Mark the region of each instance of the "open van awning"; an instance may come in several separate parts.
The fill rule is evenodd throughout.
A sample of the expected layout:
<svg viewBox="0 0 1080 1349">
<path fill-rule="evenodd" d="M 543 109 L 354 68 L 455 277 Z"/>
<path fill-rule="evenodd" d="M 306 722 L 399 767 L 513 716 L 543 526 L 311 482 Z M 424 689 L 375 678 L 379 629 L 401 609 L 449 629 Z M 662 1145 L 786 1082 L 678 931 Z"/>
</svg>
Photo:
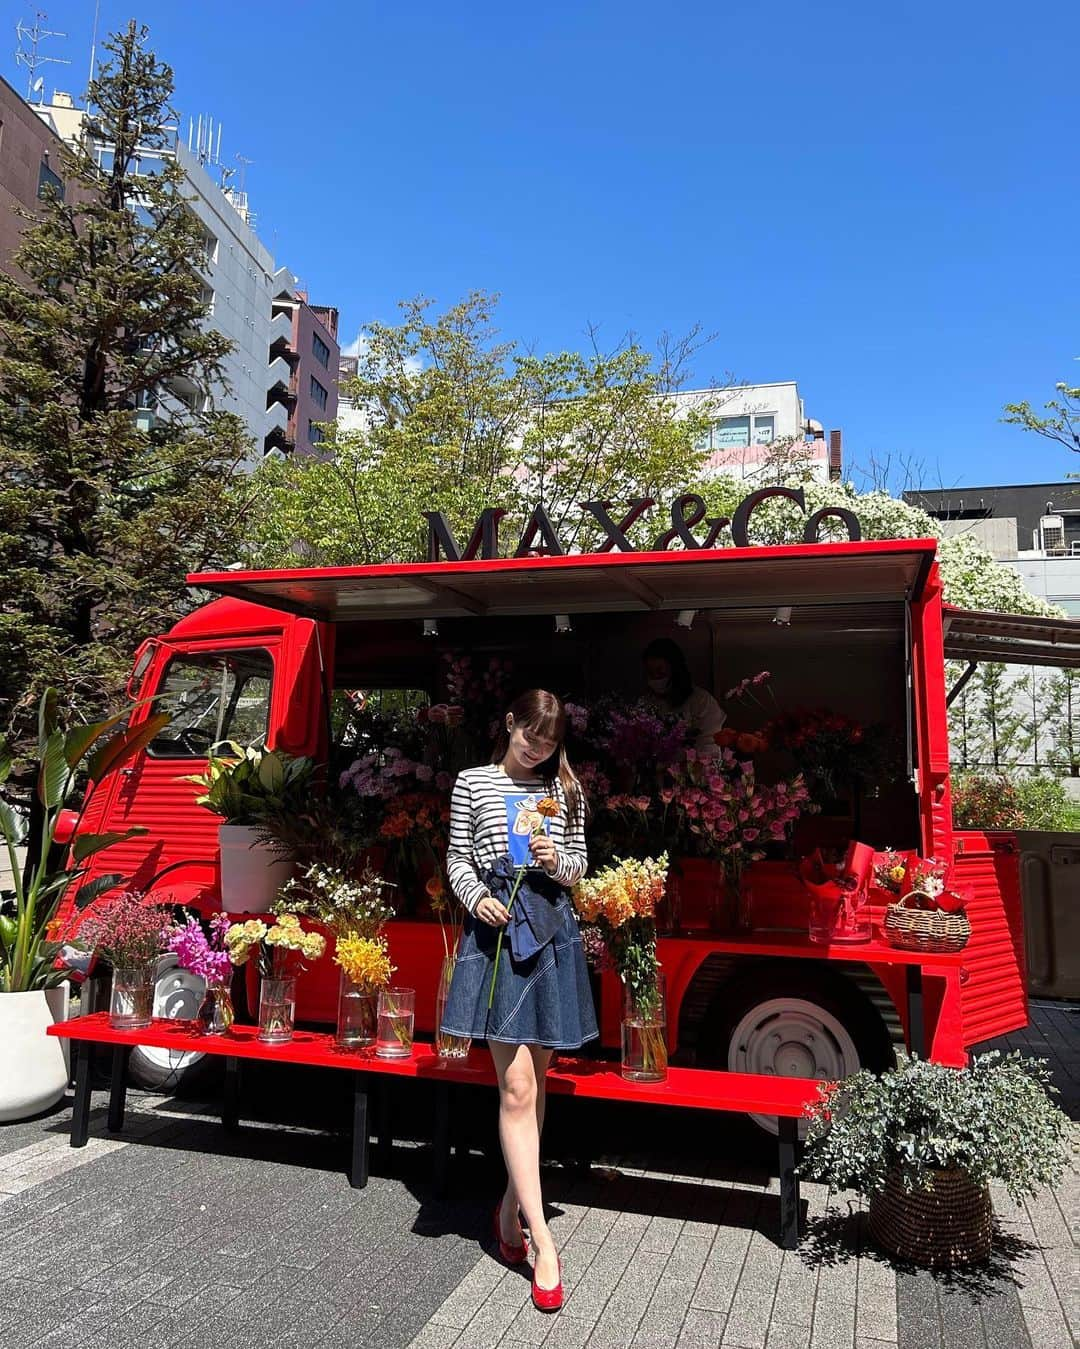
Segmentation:
<svg viewBox="0 0 1080 1349">
<path fill-rule="evenodd" d="M 616 553 L 328 568 L 196 573 L 186 577 L 190 586 L 328 622 L 410 618 L 435 618 L 682 609 L 742 608 L 767 605 L 836 604 L 918 599 L 934 557 L 937 541 L 930 539 L 652 553 Z"/>
<path fill-rule="evenodd" d="M 1080 669 L 1080 619 L 1007 614 L 961 609 L 946 605 L 943 612 L 945 658 L 974 662 L 995 662 L 1044 665 Z"/>
</svg>

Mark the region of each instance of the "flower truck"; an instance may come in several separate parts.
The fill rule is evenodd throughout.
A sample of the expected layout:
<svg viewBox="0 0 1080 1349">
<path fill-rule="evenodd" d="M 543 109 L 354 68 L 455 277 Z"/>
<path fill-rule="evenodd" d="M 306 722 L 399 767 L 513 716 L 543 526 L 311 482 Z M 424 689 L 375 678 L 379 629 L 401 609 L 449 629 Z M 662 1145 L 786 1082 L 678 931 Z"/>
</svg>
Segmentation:
<svg viewBox="0 0 1080 1349">
<path fill-rule="evenodd" d="M 678 498 L 671 509 L 672 526 L 644 552 L 634 549 L 608 503 L 587 503 L 607 536 L 596 552 L 567 554 L 542 507 L 534 511 L 513 556 L 498 556 L 500 511 L 486 511 L 465 546 L 438 513 L 430 513 L 428 561 L 385 565 L 227 571 L 189 575 L 188 584 L 212 598 L 136 652 L 129 688 L 134 721 L 164 708 L 172 719 L 88 801 L 81 827 L 90 832 L 146 831 L 112 847 L 98 867 L 205 917 L 274 905 L 273 888 L 332 839 L 394 881 L 397 915 L 387 928 L 397 982 L 415 988 L 417 1034 L 432 1033 L 447 914 L 441 860 L 451 779 L 456 768 L 488 758 L 491 722 L 521 688 L 541 686 L 557 691 L 571 707 L 573 748 L 591 808 L 590 851 L 596 856 L 670 854 L 669 882 L 657 950 L 667 981 L 667 1035 L 674 1062 L 753 1073 L 838 1079 L 862 1067 L 884 1068 L 903 1045 L 938 1061 L 961 1066 L 970 1046 L 1028 1021 L 1017 837 L 952 828 L 947 734 L 947 662 L 1077 663 L 1077 623 L 963 611 L 944 604 L 933 539 L 862 541 L 857 520 L 847 512 L 824 512 L 807 520 L 803 543 L 754 547 L 750 533 L 754 509 L 772 495 L 802 505 L 801 492 L 763 488 L 701 540 L 691 497 Z M 200 804 L 191 779 L 227 744 L 264 745 L 311 762 L 307 802 L 278 801 L 259 834 L 277 834 L 276 870 L 268 896 L 254 892 L 272 869 L 244 826 Z M 657 637 L 674 638 L 685 653 L 695 685 L 713 692 L 725 707 L 715 752 L 679 745 L 675 721 L 644 700 L 641 653 Z M 970 934 L 960 952 L 904 947 L 885 926 L 913 867 L 932 863 L 948 876 Z M 328 952 L 298 980 L 296 1020 L 334 1022 L 339 973 Z M 155 1012 L 190 1017 L 203 990 L 167 956 L 158 965 Z M 198 1056 L 144 1048 L 132 1052 L 131 1075 L 148 1086 L 199 1070 Z M 619 1043 L 618 981 L 599 971 L 596 986 L 602 1049 Z M 824 514 L 841 515 L 842 541 L 818 541 Z M 845 883 L 862 923 L 845 928 Z M 237 892 L 236 863 L 254 865 Z M 833 897 L 823 931 L 821 895 Z"/>
</svg>

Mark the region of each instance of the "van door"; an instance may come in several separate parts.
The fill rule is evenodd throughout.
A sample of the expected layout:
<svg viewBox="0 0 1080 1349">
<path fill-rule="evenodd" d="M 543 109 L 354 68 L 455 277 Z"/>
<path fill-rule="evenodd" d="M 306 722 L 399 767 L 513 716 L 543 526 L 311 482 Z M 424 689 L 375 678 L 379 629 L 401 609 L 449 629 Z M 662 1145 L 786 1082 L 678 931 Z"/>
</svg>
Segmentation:
<svg viewBox="0 0 1080 1349">
<path fill-rule="evenodd" d="M 226 739 L 248 744 L 271 736 L 271 712 L 276 669 L 281 659 L 281 642 L 278 633 L 258 636 L 177 643 L 163 640 L 156 650 L 141 695 L 157 694 L 156 702 L 139 707 L 133 717 L 142 720 L 153 710 L 170 711 L 173 719 L 128 766 L 115 775 L 97 827 L 119 831 L 142 825 L 148 833 L 109 848 L 94 858 L 94 875 L 121 871 L 131 887 L 148 887 L 168 868 L 160 888 L 171 893 L 175 902 L 210 907 L 217 895 L 218 817 L 196 804 L 197 786 L 181 779 L 204 770 L 211 747 Z"/>
</svg>

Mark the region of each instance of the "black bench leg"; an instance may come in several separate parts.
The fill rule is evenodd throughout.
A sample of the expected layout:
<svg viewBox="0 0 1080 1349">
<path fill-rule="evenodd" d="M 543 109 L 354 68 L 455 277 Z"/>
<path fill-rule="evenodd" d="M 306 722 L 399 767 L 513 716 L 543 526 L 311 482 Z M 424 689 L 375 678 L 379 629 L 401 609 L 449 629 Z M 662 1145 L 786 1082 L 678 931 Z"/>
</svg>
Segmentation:
<svg viewBox="0 0 1080 1349">
<path fill-rule="evenodd" d="M 234 1057 L 227 1057 L 225 1061 L 225 1076 L 222 1112 L 222 1124 L 225 1131 L 234 1132 L 239 1128 L 239 1106 L 241 1061 Z"/>
<path fill-rule="evenodd" d="M 451 1085 L 444 1082 L 436 1084 L 435 1110 L 433 1132 L 433 1185 L 437 1195 L 442 1196 L 447 1190 L 450 1149 L 450 1121 Z"/>
<path fill-rule="evenodd" d="M 925 1060 L 929 1058 L 929 1048 L 926 1041 L 925 1017 L 922 970 L 920 965 L 911 964 L 906 966 L 906 986 L 909 1044 L 910 1053 L 918 1055 Z"/>
<path fill-rule="evenodd" d="M 129 1049 L 124 1046 L 114 1046 L 112 1054 L 110 1090 L 108 1114 L 108 1130 L 115 1133 L 123 1129 L 126 1100 L 126 1080 Z"/>
<path fill-rule="evenodd" d="M 368 1097 L 367 1083 L 364 1074 L 355 1072 L 354 1080 L 352 1146 L 349 1177 L 351 1187 L 356 1188 L 365 1188 L 368 1182 L 369 1167 L 368 1163 L 369 1145 Z"/>
<path fill-rule="evenodd" d="M 70 1138 L 70 1147 L 80 1148 L 86 1145 L 88 1134 L 89 1112 L 91 1100 L 91 1047 L 88 1041 L 75 1041 L 75 1089 L 74 1104 Z"/>
<path fill-rule="evenodd" d="M 784 1250 L 793 1250 L 797 1248 L 799 1240 L 800 1189 L 795 1156 L 798 1137 L 798 1118 L 779 1117 L 778 1121 L 779 1131 L 779 1167 L 781 1223 L 781 1244 Z"/>
<path fill-rule="evenodd" d="M 389 1083 L 383 1079 L 378 1085 L 375 1104 L 376 1108 L 377 1147 L 376 1154 L 377 1166 L 380 1173 L 385 1175 L 390 1169 L 392 1157 L 393 1138 L 390 1121 Z"/>
</svg>

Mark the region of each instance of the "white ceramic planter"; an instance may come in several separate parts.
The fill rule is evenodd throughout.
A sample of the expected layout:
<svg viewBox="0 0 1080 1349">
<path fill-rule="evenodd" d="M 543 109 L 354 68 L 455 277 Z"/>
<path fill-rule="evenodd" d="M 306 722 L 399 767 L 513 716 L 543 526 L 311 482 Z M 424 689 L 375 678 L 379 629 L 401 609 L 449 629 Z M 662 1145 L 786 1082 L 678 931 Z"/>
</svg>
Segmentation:
<svg viewBox="0 0 1080 1349">
<path fill-rule="evenodd" d="M 292 875 L 294 863 L 291 857 L 258 840 L 254 827 L 222 823 L 219 835 L 220 851 L 222 906 L 226 913 L 260 913 L 269 911 L 278 890 Z"/>
<path fill-rule="evenodd" d="M 49 1024 L 67 1019 L 69 987 L 66 983 L 46 991 L 0 993 L 0 1121 L 7 1122 L 28 1118 L 53 1107 L 63 1098 L 69 1079 L 67 1042 L 46 1036 Z"/>
</svg>

